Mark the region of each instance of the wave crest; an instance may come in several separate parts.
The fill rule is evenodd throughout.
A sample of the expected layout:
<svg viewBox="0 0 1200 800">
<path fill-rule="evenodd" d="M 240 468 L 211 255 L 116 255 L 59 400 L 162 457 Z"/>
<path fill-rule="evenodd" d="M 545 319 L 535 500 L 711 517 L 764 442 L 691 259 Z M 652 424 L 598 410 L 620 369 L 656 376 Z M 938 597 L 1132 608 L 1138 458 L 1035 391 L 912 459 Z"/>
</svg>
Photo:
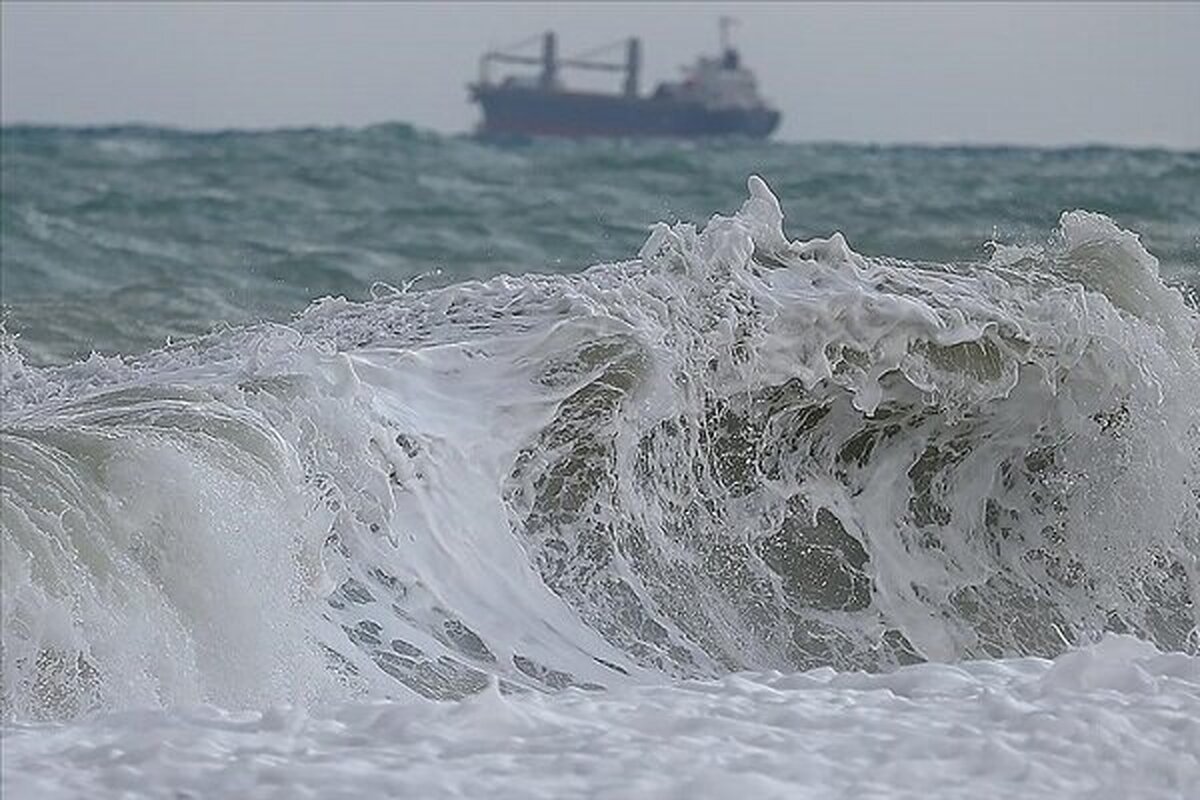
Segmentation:
<svg viewBox="0 0 1200 800">
<path fill-rule="evenodd" d="M 292 323 L 230 330 L 134 359 L 93 359 L 63 368 L 31 368 L 4 345 L 3 709 L 6 717 L 69 716 L 89 707 L 211 700 L 234 706 L 347 693 L 463 696 L 498 676 L 504 691 L 592 688 L 659 675 L 709 675 L 740 668 L 883 667 L 924 659 L 1053 653 L 1107 630 L 1136 633 L 1166 648 L 1196 650 L 1200 488 L 1199 323 L 1134 236 L 1100 215 L 1070 211 L 1044 249 L 998 249 L 988 264 L 917 264 L 856 254 L 841 235 L 801 242 L 786 239 L 780 202 L 756 176 L 741 211 L 702 227 L 656 225 L 637 259 L 568 276 L 525 276 L 393 294 L 365 303 L 321 300 Z"/>
</svg>

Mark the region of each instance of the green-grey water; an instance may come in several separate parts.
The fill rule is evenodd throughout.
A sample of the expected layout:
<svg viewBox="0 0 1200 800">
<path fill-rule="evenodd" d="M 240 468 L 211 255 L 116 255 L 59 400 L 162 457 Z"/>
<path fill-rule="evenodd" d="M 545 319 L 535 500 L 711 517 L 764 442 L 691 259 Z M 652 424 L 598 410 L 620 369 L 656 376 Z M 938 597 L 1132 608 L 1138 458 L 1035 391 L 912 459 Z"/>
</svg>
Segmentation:
<svg viewBox="0 0 1200 800">
<path fill-rule="evenodd" d="M 788 234 L 802 239 L 841 231 L 858 253 L 939 262 L 987 259 L 987 242 L 1042 244 L 1052 234 L 1062 211 L 1079 208 L 1103 213 L 1140 236 L 1170 284 L 1200 284 L 1200 153 L 1094 147 L 1072 149 L 888 147 L 750 142 L 538 141 L 502 146 L 386 125 L 372 128 L 200 133 L 137 127 L 86 129 L 7 127 L 2 132 L 1 275 L 5 325 L 30 363 L 64 363 L 96 351 L 107 354 L 140 352 L 225 324 L 287 319 L 324 295 L 366 298 L 374 282 L 436 286 L 503 273 L 574 272 L 593 264 L 632 258 L 656 221 L 702 221 L 715 212 L 731 212 L 741 201 L 747 174 L 761 173 L 788 207 Z"/>
<path fill-rule="evenodd" d="M 891 670 L 916 663 L 1049 656 L 1115 632 L 1195 656 L 1200 644 L 1200 328 L 1200 153 L 1112 149 L 923 148 L 745 142 L 537 141 L 500 146 L 393 125 L 357 130 L 196 133 L 147 129 L 3 129 L 0 360 L 0 721 L 20 723 L 158 706 L 245 709 L 421 697 L 586 692 L 754 670 Z"/>
</svg>

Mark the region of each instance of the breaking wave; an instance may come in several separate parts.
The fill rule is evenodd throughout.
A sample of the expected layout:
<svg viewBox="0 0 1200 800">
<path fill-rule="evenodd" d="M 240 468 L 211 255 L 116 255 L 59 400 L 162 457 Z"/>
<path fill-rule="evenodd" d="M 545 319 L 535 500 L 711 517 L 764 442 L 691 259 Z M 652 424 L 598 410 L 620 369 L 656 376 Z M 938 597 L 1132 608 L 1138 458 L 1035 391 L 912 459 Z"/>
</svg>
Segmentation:
<svg viewBox="0 0 1200 800">
<path fill-rule="evenodd" d="M 3 643 L 0 694 L 4 719 L 66 718 L 96 708 L 211 702 L 231 708 L 407 693 L 462 698 L 497 680 L 502 691 L 586 689 L 743 669 L 891 668 L 908 662 L 1055 653 L 1109 631 L 1133 633 L 1166 649 L 1200 651 L 1200 321 L 1133 235 L 1099 214 L 1068 212 L 1043 248 L 997 247 L 988 263 L 930 264 L 858 256 L 840 235 L 797 243 L 784 237 L 780 205 L 761 180 L 751 177 L 748 200 L 735 216 L 655 228 L 636 259 L 569 276 L 502 277 L 426 291 L 377 286 L 371 302 L 321 299 L 292 322 L 226 330 L 138 357 L 93 357 L 66 367 L 31 367 L 7 339 L 2 358 Z"/>
</svg>

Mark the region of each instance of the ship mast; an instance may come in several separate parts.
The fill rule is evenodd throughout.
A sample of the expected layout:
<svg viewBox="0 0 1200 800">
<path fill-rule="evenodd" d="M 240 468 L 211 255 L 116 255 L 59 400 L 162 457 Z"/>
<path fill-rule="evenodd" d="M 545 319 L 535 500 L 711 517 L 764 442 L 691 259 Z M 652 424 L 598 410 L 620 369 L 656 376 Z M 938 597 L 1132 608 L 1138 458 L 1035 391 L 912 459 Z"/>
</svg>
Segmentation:
<svg viewBox="0 0 1200 800">
<path fill-rule="evenodd" d="M 719 29 L 719 42 L 722 53 L 732 49 L 730 34 L 730 29 L 739 22 L 736 18 L 725 16 L 721 16 L 718 21 Z"/>
</svg>

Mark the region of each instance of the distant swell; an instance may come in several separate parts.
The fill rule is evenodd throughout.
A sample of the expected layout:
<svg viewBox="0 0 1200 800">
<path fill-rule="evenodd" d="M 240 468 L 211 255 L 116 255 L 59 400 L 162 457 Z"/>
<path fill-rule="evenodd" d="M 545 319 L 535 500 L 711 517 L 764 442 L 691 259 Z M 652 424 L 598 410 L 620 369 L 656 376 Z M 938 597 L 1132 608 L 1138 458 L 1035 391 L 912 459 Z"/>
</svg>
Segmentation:
<svg viewBox="0 0 1200 800">
<path fill-rule="evenodd" d="M 68 718 L 89 709 L 208 702 L 235 707 L 360 695 L 462 697 L 499 678 L 502 691 L 589 689 L 668 676 L 709 676 L 743 668 L 887 668 L 919 660 L 1057 653 L 1106 631 L 1132 632 L 1164 648 L 1200 652 L 1200 322 L 1134 235 L 1099 214 L 1068 212 L 1043 248 L 997 248 L 988 263 L 920 264 L 857 255 L 840 235 L 798 243 L 784 237 L 779 201 L 754 177 L 742 211 L 703 226 L 659 224 L 635 259 L 569 276 L 502 277 L 429 291 L 377 289 L 373 301 L 320 300 L 292 322 L 230 329 L 138 357 L 97 357 L 58 368 L 30 366 L 6 339 L 2 361 L 3 644 L 0 695 L 5 719 Z"/>
</svg>

